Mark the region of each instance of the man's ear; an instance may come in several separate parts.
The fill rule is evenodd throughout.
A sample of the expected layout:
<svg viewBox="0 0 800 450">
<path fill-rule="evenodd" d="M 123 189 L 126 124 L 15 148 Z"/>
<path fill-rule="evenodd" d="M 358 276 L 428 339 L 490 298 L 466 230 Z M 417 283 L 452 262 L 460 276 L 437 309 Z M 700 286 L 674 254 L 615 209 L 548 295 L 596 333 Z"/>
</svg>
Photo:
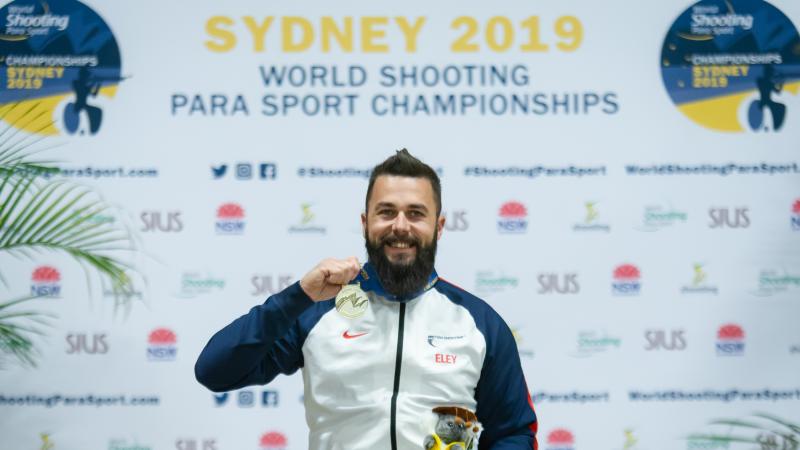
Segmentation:
<svg viewBox="0 0 800 450">
<path fill-rule="evenodd" d="M 440 239 L 444 229 L 445 221 L 446 220 L 444 215 L 440 215 L 437 219 L 437 240 Z"/>
<path fill-rule="evenodd" d="M 363 213 L 359 216 L 361 217 L 362 233 L 366 238 L 367 235 L 366 228 L 367 222 L 367 220 L 366 213 Z"/>
</svg>

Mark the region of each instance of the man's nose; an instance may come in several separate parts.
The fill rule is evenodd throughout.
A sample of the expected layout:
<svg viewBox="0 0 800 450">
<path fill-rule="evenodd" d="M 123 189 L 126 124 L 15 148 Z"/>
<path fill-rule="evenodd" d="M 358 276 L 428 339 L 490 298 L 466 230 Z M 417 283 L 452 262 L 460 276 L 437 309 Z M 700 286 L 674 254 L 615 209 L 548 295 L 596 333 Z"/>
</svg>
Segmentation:
<svg viewBox="0 0 800 450">
<path fill-rule="evenodd" d="M 397 235 L 405 235 L 409 233 L 410 229 L 410 225 L 404 213 L 400 211 L 395 218 L 392 228 L 393 232 Z"/>
</svg>

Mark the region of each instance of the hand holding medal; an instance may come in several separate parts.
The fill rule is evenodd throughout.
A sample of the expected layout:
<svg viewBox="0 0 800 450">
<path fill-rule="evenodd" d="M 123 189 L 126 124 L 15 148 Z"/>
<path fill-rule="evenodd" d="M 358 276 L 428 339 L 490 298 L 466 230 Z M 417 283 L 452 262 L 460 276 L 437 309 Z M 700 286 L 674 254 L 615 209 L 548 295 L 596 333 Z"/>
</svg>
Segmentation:
<svg viewBox="0 0 800 450">
<path fill-rule="evenodd" d="M 329 258 L 322 261 L 304 276 L 300 281 L 300 285 L 303 290 L 312 300 L 316 302 L 330 299 L 338 295 L 351 280 L 355 279 L 361 268 L 361 266 L 356 257 L 349 257 L 345 259 L 339 259 Z"/>
</svg>

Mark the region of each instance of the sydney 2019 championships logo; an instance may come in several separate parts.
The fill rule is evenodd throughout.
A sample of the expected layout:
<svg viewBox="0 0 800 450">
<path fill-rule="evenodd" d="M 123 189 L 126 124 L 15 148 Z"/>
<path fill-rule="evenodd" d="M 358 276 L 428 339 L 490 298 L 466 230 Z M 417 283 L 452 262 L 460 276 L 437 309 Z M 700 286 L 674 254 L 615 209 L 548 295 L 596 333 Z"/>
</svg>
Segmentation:
<svg viewBox="0 0 800 450">
<path fill-rule="evenodd" d="M 16 0 L 0 9 L 0 118 L 12 126 L 38 135 L 59 135 L 64 134 L 93 135 L 101 129 L 104 109 L 115 95 L 118 85 L 122 81 L 120 52 L 114 36 L 104 20 L 87 6 L 75 0 Z"/>
<path fill-rule="evenodd" d="M 696 123 L 713 130 L 729 132 L 780 132 L 789 113 L 800 114 L 797 96 L 800 86 L 800 36 L 789 18 L 774 6 L 762 0 L 702 0 L 691 6 L 677 18 L 668 32 L 661 51 L 661 69 L 664 85 L 673 102 L 680 111 Z"/>
</svg>

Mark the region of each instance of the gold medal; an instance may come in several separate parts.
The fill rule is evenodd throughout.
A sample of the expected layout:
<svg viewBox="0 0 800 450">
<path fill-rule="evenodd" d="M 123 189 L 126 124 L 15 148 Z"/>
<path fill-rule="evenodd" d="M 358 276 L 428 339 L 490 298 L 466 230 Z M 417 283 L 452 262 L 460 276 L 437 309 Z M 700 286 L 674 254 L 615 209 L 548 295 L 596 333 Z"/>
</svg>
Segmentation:
<svg viewBox="0 0 800 450">
<path fill-rule="evenodd" d="M 361 289 L 359 283 L 344 285 L 336 297 L 335 302 L 336 310 L 345 317 L 350 318 L 357 318 L 362 316 L 366 311 L 368 307 L 368 298 L 365 292 Z"/>
</svg>

